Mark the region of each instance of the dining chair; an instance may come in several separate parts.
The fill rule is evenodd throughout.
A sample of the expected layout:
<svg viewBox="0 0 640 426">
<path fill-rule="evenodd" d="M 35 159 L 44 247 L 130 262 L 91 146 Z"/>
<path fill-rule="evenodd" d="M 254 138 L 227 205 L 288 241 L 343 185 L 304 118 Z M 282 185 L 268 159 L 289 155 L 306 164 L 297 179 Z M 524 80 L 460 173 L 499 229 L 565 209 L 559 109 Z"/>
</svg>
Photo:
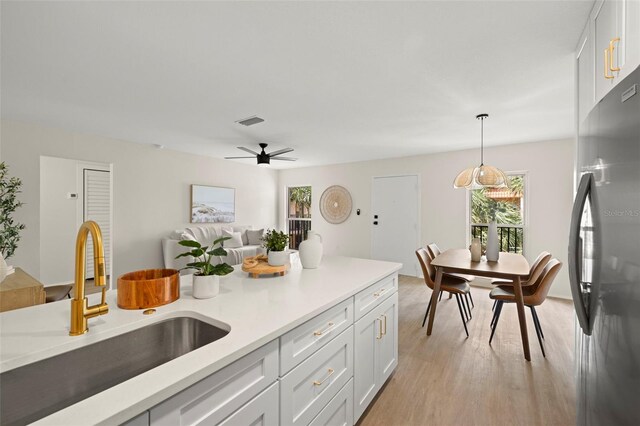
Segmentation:
<svg viewBox="0 0 640 426">
<path fill-rule="evenodd" d="M 536 258 L 530 268 L 529 274 L 521 279 L 521 286 L 524 287 L 533 285 L 540 276 L 544 268 L 550 260 L 552 256 L 549 252 L 543 251 Z M 513 281 L 506 279 L 492 279 L 491 284 L 501 287 L 504 290 L 508 290 L 513 287 Z M 495 310 L 497 301 L 495 301 L 491 310 Z"/>
<path fill-rule="evenodd" d="M 562 267 L 562 263 L 556 259 L 552 259 L 546 264 L 535 283 L 523 288 L 523 299 L 524 305 L 530 308 L 536 332 L 544 358 L 546 355 L 543 343 L 544 336 L 535 307 L 540 305 L 545 301 L 550 288 L 555 278 Z M 490 298 L 497 302 L 491 326 L 492 330 L 489 342 L 491 344 L 501 313 L 504 303 L 515 303 L 515 296 L 513 291 L 513 287 L 506 288 L 496 287 L 490 293 Z"/>
<path fill-rule="evenodd" d="M 441 282 L 440 292 L 448 292 L 454 295 L 456 299 L 466 335 L 469 336 L 466 322 L 471 319 L 470 309 L 467 313 L 467 308 L 464 308 L 464 300 L 463 296 L 469 292 L 469 285 L 464 279 L 443 275 Z M 435 268 L 431 263 L 432 260 L 428 252 L 425 248 L 421 247 L 416 252 L 424 277 L 425 284 L 432 290 L 434 289 L 436 272 Z M 431 298 L 430 296 L 426 312 L 423 320 L 422 327 L 424 327 L 431 305 Z"/>
<path fill-rule="evenodd" d="M 427 250 L 432 260 L 437 256 L 443 252 L 439 248 L 436 243 L 432 243 L 427 245 Z M 448 273 L 443 274 L 450 276 L 463 279 L 467 282 L 474 281 L 475 277 L 471 275 L 464 274 Z M 469 300 L 471 303 L 471 308 L 474 308 L 475 306 L 471 292 L 469 291 L 465 296 L 468 307 L 469 305 Z"/>
</svg>

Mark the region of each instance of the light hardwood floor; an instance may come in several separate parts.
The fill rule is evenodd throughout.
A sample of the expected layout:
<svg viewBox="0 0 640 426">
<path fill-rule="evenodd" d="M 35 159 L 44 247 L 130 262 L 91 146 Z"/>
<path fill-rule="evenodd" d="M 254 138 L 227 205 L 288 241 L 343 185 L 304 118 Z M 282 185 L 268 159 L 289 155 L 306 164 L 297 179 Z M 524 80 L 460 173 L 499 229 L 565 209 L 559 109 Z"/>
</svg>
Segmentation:
<svg viewBox="0 0 640 426">
<path fill-rule="evenodd" d="M 489 289 L 471 287 L 476 307 L 472 311 L 473 318 L 468 324 L 470 337 L 466 338 L 455 299 L 447 299 L 445 294 L 438 306 L 432 335 L 427 337 L 425 328 L 421 327 L 430 291 L 421 279 L 401 275 L 399 282 L 399 366 L 358 424 L 362 426 L 386 425 L 575 425 L 575 393 L 573 360 L 574 332 L 573 311 L 570 301 L 549 298 L 537 310 L 546 340 L 547 358 L 543 358 L 536 336 L 529 309 L 526 309 L 532 356 L 531 363 L 524 360 L 516 310 L 513 304 L 505 304 L 491 347 L 489 341 L 492 302 L 489 298 Z"/>
</svg>

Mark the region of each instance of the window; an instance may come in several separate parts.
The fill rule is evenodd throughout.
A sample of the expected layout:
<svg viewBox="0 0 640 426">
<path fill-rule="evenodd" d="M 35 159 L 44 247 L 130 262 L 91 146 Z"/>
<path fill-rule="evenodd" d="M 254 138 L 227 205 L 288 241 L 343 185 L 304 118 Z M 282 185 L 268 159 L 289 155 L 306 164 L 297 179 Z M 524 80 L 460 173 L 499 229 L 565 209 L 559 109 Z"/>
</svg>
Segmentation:
<svg viewBox="0 0 640 426">
<path fill-rule="evenodd" d="M 498 227 L 499 247 L 501 252 L 523 253 L 524 242 L 525 204 L 525 182 L 526 176 L 522 174 L 509 174 L 510 188 L 486 188 L 470 191 L 470 238 L 480 238 L 482 246 L 486 245 L 487 240 L 488 224 L 495 218 Z"/>
<path fill-rule="evenodd" d="M 312 193 L 311 186 L 300 186 L 296 187 L 291 187 L 287 188 L 288 196 L 287 222 L 288 226 L 289 244 L 289 249 L 298 249 L 299 245 L 306 237 L 308 232 L 311 228 L 311 195 Z"/>
</svg>

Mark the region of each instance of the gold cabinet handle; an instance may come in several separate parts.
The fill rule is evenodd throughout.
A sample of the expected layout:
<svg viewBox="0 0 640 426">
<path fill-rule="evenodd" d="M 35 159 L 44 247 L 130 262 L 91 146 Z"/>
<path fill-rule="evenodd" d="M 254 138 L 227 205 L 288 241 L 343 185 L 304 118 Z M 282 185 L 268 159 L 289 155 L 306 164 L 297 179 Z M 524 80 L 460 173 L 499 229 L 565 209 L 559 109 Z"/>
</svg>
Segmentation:
<svg viewBox="0 0 640 426">
<path fill-rule="evenodd" d="M 317 380 L 313 382 L 313 385 L 316 386 L 320 386 L 333 375 L 334 371 L 334 369 L 330 368 L 328 369 L 328 373 L 325 378 L 319 381 Z"/>
<path fill-rule="evenodd" d="M 318 330 L 314 332 L 314 336 L 321 336 L 326 333 L 327 333 L 333 329 L 334 324 L 333 322 L 329 322 L 326 327 L 326 328 L 319 330 Z"/>
<path fill-rule="evenodd" d="M 387 334 L 387 318 L 386 314 L 383 314 L 384 321 L 383 332 L 382 334 L 385 335 Z"/>
<path fill-rule="evenodd" d="M 609 52 L 609 48 L 604 49 L 604 77 L 607 79 L 612 79 L 615 77 L 611 75 L 609 75 L 610 68 L 609 61 L 610 56 Z"/>
<path fill-rule="evenodd" d="M 609 46 L 609 70 L 613 72 L 621 71 L 619 67 L 615 67 L 613 66 L 614 62 L 614 55 L 615 43 L 620 41 L 620 38 L 615 38 L 610 41 Z"/>
<path fill-rule="evenodd" d="M 373 292 L 373 296 L 377 298 L 378 297 L 385 293 L 386 289 L 384 288 L 383 288 L 378 291 L 374 293 Z"/>
<path fill-rule="evenodd" d="M 378 322 L 378 334 L 376 337 L 377 340 L 379 340 L 381 339 L 383 335 L 382 328 L 382 317 L 381 319 L 380 317 L 375 320 Z"/>
</svg>

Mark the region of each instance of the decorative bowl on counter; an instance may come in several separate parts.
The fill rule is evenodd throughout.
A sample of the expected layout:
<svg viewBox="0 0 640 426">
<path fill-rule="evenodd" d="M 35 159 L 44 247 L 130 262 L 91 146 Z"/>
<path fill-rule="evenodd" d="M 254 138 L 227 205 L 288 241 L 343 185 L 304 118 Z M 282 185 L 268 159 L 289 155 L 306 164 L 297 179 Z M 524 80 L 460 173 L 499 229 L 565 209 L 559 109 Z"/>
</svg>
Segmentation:
<svg viewBox="0 0 640 426">
<path fill-rule="evenodd" d="M 156 307 L 172 303 L 180 297 L 180 282 L 179 271 L 175 269 L 149 269 L 126 273 L 118 278 L 117 297 L 117 303 L 119 308 L 126 309 L 144 309 Z"/>
</svg>

